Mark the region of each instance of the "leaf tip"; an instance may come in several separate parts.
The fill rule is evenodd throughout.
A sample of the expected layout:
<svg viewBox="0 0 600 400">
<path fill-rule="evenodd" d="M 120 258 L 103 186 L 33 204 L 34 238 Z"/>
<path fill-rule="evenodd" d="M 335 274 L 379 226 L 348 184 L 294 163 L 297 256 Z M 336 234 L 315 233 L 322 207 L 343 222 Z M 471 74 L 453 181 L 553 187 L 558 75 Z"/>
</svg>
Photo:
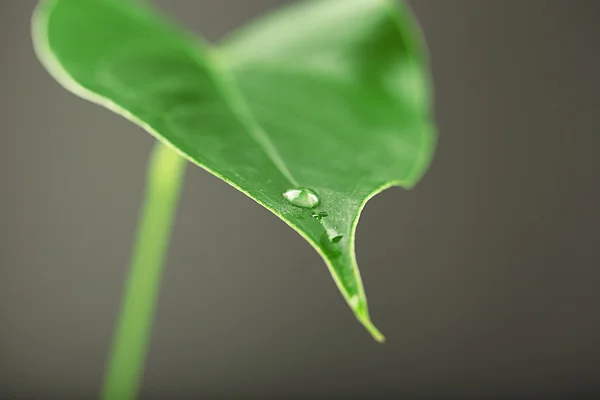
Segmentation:
<svg viewBox="0 0 600 400">
<path fill-rule="evenodd" d="M 377 342 L 382 343 L 386 340 L 384 336 L 373 323 L 370 318 L 367 306 L 366 305 L 366 301 L 358 301 L 351 305 L 355 313 L 355 315 L 358 320 L 365 328 Z M 358 299 L 355 296 L 354 299 Z"/>
<path fill-rule="evenodd" d="M 368 314 L 362 313 L 356 315 L 359 321 L 366 329 L 377 342 L 382 343 L 386 341 L 385 337 L 372 322 Z"/>
</svg>

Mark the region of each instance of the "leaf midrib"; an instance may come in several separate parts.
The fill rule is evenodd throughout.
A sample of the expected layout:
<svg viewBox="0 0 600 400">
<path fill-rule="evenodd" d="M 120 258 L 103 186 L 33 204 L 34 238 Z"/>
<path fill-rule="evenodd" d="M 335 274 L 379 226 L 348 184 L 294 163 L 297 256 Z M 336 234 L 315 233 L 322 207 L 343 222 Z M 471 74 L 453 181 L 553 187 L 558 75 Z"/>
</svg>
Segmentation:
<svg viewBox="0 0 600 400">
<path fill-rule="evenodd" d="M 218 52 L 216 48 L 207 46 L 205 49 L 205 62 L 203 65 L 207 66 L 209 74 L 213 80 L 217 90 L 239 122 L 243 125 L 247 133 L 252 137 L 285 179 L 289 182 L 292 187 L 299 187 L 299 184 L 290 171 L 266 132 L 261 126 L 252 112 L 246 101 L 238 89 L 234 78 L 223 65 Z M 195 47 L 191 51 L 193 56 L 203 56 Z"/>
</svg>

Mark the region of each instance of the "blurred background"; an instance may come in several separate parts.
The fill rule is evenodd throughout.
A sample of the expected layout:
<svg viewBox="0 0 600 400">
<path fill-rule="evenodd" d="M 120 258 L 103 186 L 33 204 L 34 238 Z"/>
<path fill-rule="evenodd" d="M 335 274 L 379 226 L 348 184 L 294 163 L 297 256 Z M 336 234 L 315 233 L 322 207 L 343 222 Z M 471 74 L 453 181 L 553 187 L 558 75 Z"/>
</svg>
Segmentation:
<svg viewBox="0 0 600 400">
<path fill-rule="evenodd" d="M 428 174 L 414 190 L 390 189 L 368 203 L 358 227 L 357 253 L 374 321 L 389 339 L 383 346 L 374 342 L 353 317 L 316 252 L 280 220 L 226 184 L 198 168 L 189 167 L 165 273 L 142 392 L 143 399 L 346 398 L 570 398 L 600 395 L 600 196 L 599 181 L 600 3 L 594 0 L 538 0 L 516 1 L 468 0 L 414 0 L 409 2 L 424 30 L 431 51 L 440 139 L 436 156 Z M 34 0 L 1 0 L 0 5 L 0 366 L 0 399 L 93 398 L 99 391 L 136 225 L 152 138 L 129 122 L 62 89 L 48 75 L 33 55 L 29 32 Z M 214 41 L 251 18 L 290 1 L 263 0 L 163 0 L 155 2 L 190 28 Z"/>
</svg>

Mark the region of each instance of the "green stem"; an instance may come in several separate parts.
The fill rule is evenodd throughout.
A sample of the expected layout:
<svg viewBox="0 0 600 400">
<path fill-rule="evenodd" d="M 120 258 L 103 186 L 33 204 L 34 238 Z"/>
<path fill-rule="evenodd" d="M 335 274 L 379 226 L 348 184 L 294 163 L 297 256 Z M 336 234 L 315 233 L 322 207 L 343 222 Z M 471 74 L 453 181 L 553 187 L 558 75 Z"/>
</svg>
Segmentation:
<svg viewBox="0 0 600 400">
<path fill-rule="evenodd" d="M 164 264 L 165 254 L 168 245 L 173 218 L 176 210 L 185 170 L 186 161 L 172 150 L 158 142 L 152 153 L 148 169 L 147 184 L 144 203 L 123 299 L 107 368 L 102 395 L 103 400 L 131 400 L 137 397 L 143 373 L 143 368 L 147 351 L 154 312 Z"/>
</svg>

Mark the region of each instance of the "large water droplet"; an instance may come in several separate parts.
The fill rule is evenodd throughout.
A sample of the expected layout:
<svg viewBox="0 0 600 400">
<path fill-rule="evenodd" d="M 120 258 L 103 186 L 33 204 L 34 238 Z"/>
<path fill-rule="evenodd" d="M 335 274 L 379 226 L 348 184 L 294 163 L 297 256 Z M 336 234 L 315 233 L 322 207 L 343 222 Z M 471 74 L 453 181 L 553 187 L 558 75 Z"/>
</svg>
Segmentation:
<svg viewBox="0 0 600 400">
<path fill-rule="evenodd" d="M 298 207 L 307 208 L 313 208 L 317 206 L 320 202 L 318 195 L 313 190 L 306 188 L 295 188 L 287 191 L 283 194 L 284 198 L 288 201 L 293 205 Z"/>
</svg>

